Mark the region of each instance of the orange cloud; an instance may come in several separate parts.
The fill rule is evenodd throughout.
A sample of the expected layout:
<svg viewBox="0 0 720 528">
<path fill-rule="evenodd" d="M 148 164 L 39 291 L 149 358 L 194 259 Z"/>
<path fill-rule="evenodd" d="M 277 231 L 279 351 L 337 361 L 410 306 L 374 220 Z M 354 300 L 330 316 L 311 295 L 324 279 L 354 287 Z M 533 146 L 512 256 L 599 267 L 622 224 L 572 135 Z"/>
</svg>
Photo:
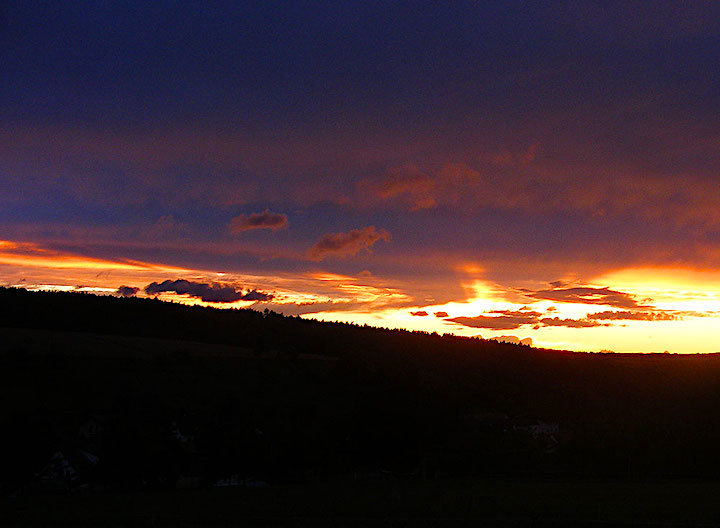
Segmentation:
<svg viewBox="0 0 720 528">
<path fill-rule="evenodd" d="M 115 261 L 103 259 L 99 259 L 45 249 L 35 244 L 29 243 L 18 243 L 7 241 L 0 241 L 0 264 L 41 268 L 67 269 L 72 268 L 77 269 L 100 270 L 131 270 L 135 271 L 144 270 L 171 271 L 169 270 L 185 271 L 181 268 L 130 260 L 123 260 Z"/>
<path fill-rule="evenodd" d="M 328 256 L 345 257 L 352 256 L 364 249 L 368 249 L 378 241 L 381 240 L 390 241 L 390 234 L 383 229 L 378 230 L 373 226 L 369 226 L 361 229 L 355 229 L 348 232 L 341 232 L 324 235 L 319 241 L 308 250 L 307 255 L 311 260 L 322 260 Z"/>
<path fill-rule="evenodd" d="M 679 315 L 665 312 L 629 311 L 605 311 L 588 314 L 586 319 L 595 320 L 627 320 L 650 321 L 670 321 L 679 319 Z"/>
</svg>

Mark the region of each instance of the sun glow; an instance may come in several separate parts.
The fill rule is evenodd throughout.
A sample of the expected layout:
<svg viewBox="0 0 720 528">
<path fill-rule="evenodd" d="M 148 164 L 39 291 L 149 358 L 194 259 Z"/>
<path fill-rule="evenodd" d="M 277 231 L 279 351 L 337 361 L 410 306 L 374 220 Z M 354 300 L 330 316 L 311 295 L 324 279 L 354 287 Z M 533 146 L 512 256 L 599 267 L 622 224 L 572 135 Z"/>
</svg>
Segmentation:
<svg viewBox="0 0 720 528">
<path fill-rule="evenodd" d="M 596 278 L 593 282 L 614 284 L 613 286 L 636 295 L 651 298 L 654 305 L 661 309 L 672 310 L 706 312 L 720 312 L 720 271 L 710 270 L 696 270 L 685 268 L 631 268 L 617 271 Z"/>
<path fill-rule="evenodd" d="M 532 339 L 535 346 L 590 351 L 609 349 L 619 352 L 720 352 L 714 340 L 720 321 L 720 271 L 679 268 L 635 268 L 618 270 L 583 281 L 571 280 L 554 283 L 522 284 L 523 288 L 502 285 L 483 278 L 484 268 L 477 264 L 466 264 L 457 268 L 464 294 L 462 299 L 439 303 L 412 295 L 410 284 L 392 280 L 363 271 L 356 276 L 317 270 L 303 273 L 252 274 L 190 269 L 149 262 L 95 258 L 42 247 L 33 243 L 0 240 L 0 274 L 6 285 L 38 290 L 61 290 L 113 295 L 121 285 L 137 288 L 137 296 L 148 296 L 143 289 L 152 282 L 183 280 L 231 286 L 243 292 L 257 289 L 271 296 L 268 301 L 239 300 L 225 303 L 205 302 L 195 296 L 164 292 L 158 296 L 164 300 L 188 304 L 229 308 L 266 308 L 288 314 L 323 320 L 348 322 L 393 328 L 453 334 L 470 337 Z M 556 294 L 576 288 L 581 295 L 563 297 Z M 546 299 L 533 293 L 550 294 Z"/>
</svg>

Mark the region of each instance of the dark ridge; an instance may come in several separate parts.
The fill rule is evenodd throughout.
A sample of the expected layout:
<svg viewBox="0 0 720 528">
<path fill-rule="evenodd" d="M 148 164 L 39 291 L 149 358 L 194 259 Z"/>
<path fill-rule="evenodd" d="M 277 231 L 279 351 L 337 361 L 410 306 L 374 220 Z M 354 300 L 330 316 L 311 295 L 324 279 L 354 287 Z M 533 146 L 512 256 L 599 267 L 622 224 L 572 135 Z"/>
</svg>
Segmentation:
<svg viewBox="0 0 720 528">
<path fill-rule="evenodd" d="M 229 309 L 186 305 L 145 298 L 122 298 L 70 292 L 32 292 L 18 288 L 0 288 L 0 326 L 15 328 L 42 329 L 170 339 L 240 346 L 262 351 L 271 349 L 318 353 L 336 356 L 353 351 L 387 346 L 396 347 L 402 340 L 402 348 L 437 347 L 440 339 L 444 346 L 472 349 L 476 352 L 506 352 L 511 350 L 527 352 L 530 347 L 493 341 L 418 331 L 395 330 L 345 323 L 324 322 L 286 316 L 270 311 L 261 312 L 248 309 Z"/>
<path fill-rule="evenodd" d="M 567 353 L 474 339 L 301 320 L 272 313 L 192 307 L 146 299 L 104 297 L 73 293 L 39 293 L 0 288 L 0 438 L 0 449 L 9 455 L 0 478 L 0 489 L 9 493 L 190 487 L 213 487 L 218 481 L 280 483 L 370 475 L 414 479 L 449 477 L 594 477 L 630 478 L 685 477 L 715 479 L 720 473 L 717 445 L 720 441 L 720 357 L 716 355 L 643 355 Z M 78 473 L 74 480 L 51 473 L 59 452 Z M 99 459 L 97 465 L 88 464 L 87 452 Z"/>
</svg>

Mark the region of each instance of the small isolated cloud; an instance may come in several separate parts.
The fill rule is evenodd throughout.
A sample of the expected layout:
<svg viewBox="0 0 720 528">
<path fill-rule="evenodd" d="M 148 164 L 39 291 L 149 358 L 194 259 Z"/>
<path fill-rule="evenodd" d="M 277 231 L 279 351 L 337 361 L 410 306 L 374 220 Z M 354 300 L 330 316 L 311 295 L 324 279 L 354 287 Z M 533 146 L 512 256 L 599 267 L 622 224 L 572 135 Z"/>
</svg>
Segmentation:
<svg viewBox="0 0 720 528">
<path fill-rule="evenodd" d="M 131 297 L 135 296 L 138 292 L 139 288 L 135 287 L 125 286 L 124 285 L 117 288 L 116 295 L 123 297 Z"/>
<path fill-rule="evenodd" d="M 587 315 L 587 319 L 594 320 L 629 320 L 652 321 L 670 321 L 679 319 L 678 315 L 672 313 L 662 312 L 636 311 L 604 311 L 602 312 L 592 313 Z"/>
<path fill-rule="evenodd" d="M 538 291 L 530 293 L 527 296 L 537 299 L 568 303 L 592 304 L 605 305 L 627 309 L 646 308 L 648 307 L 639 304 L 633 295 L 623 292 L 612 290 L 608 288 L 578 287 L 570 288 L 557 288 Z"/>
<path fill-rule="evenodd" d="M 559 326 L 573 328 L 586 328 L 602 326 L 599 322 L 583 319 L 563 319 L 556 317 L 552 318 L 544 318 L 539 320 L 539 323 L 543 326 L 548 326 L 555 327 Z"/>
<path fill-rule="evenodd" d="M 530 346 L 532 346 L 533 342 L 532 338 L 529 337 L 521 339 L 516 336 L 508 335 L 505 335 L 497 337 L 489 338 L 494 341 L 516 344 L 520 344 Z"/>
<path fill-rule="evenodd" d="M 228 303 L 242 300 L 247 301 L 268 301 L 272 299 L 273 295 L 264 293 L 254 290 L 245 293 L 241 290 L 230 285 L 214 283 L 204 283 L 189 281 L 181 279 L 177 280 L 166 280 L 161 283 L 154 282 L 145 287 L 145 292 L 150 295 L 153 295 L 165 292 L 172 292 L 183 295 L 188 295 L 192 297 L 198 298 L 205 302 L 222 303 Z"/>
<path fill-rule="evenodd" d="M 308 250 L 307 255 L 309 259 L 318 261 L 323 259 L 328 256 L 346 257 L 355 255 L 360 251 L 364 249 L 368 249 L 379 240 L 390 241 L 390 234 L 384 229 L 377 230 L 374 226 L 369 226 L 361 229 L 355 229 L 348 232 L 333 233 L 325 235 L 314 245 Z"/>
<path fill-rule="evenodd" d="M 236 234 L 255 229 L 268 229 L 275 231 L 289 227 L 288 216 L 284 214 L 271 212 L 267 209 L 263 212 L 259 213 L 253 213 L 249 215 L 240 215 L 232 219 L 229 226 L 230 232 Z"/>
<path fill-rule="evenodd" d="M 424 317 L 429 315 L 428 312 L 424 311 L 420 310 L 422 311 L 418 311 L 410 312 L 411 315 L 414 316 Z"/>
<path fill-rule="evenodd" d="M 436 311 L 438 312 L 434 312 L 434 316 L 440 318 L 446 318 L 448 317 L 448 313 L 444 311 Z"/>
</svg>

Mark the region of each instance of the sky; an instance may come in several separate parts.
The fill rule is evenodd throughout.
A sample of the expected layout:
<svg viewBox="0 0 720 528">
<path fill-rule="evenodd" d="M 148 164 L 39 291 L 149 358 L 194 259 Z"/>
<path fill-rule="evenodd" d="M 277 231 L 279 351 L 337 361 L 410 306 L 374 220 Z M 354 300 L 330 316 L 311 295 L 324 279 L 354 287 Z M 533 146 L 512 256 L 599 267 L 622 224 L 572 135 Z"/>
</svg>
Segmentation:
<svg viewBox="0 0 720 528">
<path fill-rule="evenodd" d="M 698 2 L 449 2 L 40 2 L 6 0 L 0 4 L 0 284 L 35 289 L 64 289 L 226 307 L 246 307 L 326 320 L 529 342 L 538 347 L 617 352 L 720 352 L 720 3 Z"/>
</svg>

